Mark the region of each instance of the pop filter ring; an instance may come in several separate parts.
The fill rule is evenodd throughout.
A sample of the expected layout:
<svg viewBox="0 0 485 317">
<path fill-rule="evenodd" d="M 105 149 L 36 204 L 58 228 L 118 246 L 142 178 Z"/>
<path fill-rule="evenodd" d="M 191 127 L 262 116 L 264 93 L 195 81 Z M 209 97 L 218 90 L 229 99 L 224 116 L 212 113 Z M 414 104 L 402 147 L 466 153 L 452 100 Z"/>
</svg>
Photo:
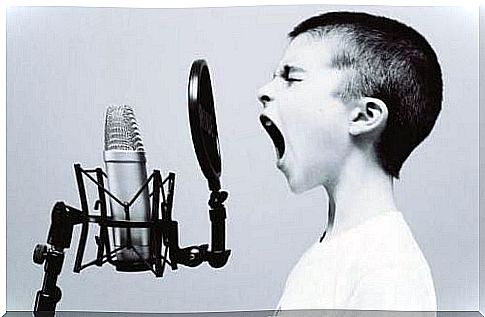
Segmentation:
<svg viewBox="0 0 485 317">
<path fill-rule="evenodd" d="M 200 59 L 194 61 L 190 71 L 188 87 L 188 97 L 189 117 L 192 139 L 197 158 L 202 171 L 208 182 L 210 191 L 218 191 L 221 187 L 220 183 L 221 167 L 221 157 L 219 145 L 217 125 L 209 68 L 205 60 Z"/>
</svg>

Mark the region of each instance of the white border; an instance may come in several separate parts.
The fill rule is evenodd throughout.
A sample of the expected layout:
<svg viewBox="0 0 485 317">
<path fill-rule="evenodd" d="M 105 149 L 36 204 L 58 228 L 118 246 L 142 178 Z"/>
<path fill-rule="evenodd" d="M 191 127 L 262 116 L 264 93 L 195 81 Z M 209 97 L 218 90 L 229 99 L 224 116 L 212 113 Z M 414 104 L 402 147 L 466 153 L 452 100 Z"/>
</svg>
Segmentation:
<svg viewBox="0 0 485 317">
<path fill-rule="evenodd" d="M 0 156 L 2 167 L 0 170 L 0 201 L 2 202 L 0 212 L 0 315 L 6 314 L 6 16 L 7 8 L 13 6 L 75 6 L 98 7 L 125 7 L 148 8 L 177 8 L 200 7 L 219 7 L 242 6 L 271 5 L 292 5 L 315 4 L 360 5 L 414 6 L 458 6 L 475 7 L 485 4 L 485 0 L 469 0 L 465 2 L 461 0 L 393 0 L 370 0 L 366 1 L 358 0 L 337 0 L 329 1 L 321 0 L 317 1 L 313 0 L 234 0 L 227 1 L 215 0 L 181 0 L 169 2 L 150 0 L 74 0 L 6 0 L 1 6 L 2 10 L 0 28 L 0 37 L 3 47 L 0 54 L 2 61 L 0 71 L 5 75 L 1 77 L 1 83 L 4 88 L 0 92 L 0 100 L 4 107 L 3 115 L 0 113 L 0 127 L 4 127 L 0 130 L 0 147 L 5 149 Z"/>
<path fill-rule="evenodd" d="M 172 1 L 140 0 L 136 1 L 132 0 L 103 0 L 101 1 L 91 0 L 5 0 L 5 6 L 78 6 L 101 7 L 126 7 L 149 8 L 176 8 L 199 7 L 220 7 L 243 6 L 272 5 L 285 5 L 322 4 L 353 5 L 376 5 L 401 6 L 477 6 L 485 2 L 485 0 L 470 0 L 466 1 L 452 0 L 369 0 L 334 0 L 332 1 L 324 0 L 231 0 L 221 1 L 223 0 L 182 0 Z"/>
</svg>

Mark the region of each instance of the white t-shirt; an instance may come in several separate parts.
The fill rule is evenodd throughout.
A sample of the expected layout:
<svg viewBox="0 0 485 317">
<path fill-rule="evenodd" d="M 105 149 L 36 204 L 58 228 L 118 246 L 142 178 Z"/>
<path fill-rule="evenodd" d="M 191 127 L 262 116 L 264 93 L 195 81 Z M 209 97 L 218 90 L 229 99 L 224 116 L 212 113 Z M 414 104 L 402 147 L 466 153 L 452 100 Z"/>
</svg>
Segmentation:
<svg viewBox="0 0 485 317">
<path fill-rule="evenodd" d="M 279 306 L 279 310 L 320 309 L 419 311 L 436 311 L 436 297 L 431 273 L 428 265 L 406 222 L 400 212 L 387 212 L 366 221 L 356 227 L 335 236 L 328 236 L 321 242 L 315 243 L 302 257 L 289 275 Z"/>
</svg>

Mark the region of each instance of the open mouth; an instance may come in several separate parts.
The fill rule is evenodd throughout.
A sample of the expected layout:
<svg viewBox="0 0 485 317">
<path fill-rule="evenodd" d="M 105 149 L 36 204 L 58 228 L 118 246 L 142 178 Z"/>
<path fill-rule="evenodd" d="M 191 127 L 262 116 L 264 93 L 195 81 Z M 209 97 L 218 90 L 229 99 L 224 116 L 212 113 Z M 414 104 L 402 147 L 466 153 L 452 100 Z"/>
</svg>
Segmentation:
<svg viewBox="0 0 485 317">
<path fill-rule="evenodd" d="M 276 151 L 278 159 L 280 159 L 283 157 L 285 150 L 285 145 L 283 136 L 279 129 L 276 126 L 267 116 L 263 115 L 260 116 L 260 121 L 272 140 L 274 144 Z"/>
</svg>

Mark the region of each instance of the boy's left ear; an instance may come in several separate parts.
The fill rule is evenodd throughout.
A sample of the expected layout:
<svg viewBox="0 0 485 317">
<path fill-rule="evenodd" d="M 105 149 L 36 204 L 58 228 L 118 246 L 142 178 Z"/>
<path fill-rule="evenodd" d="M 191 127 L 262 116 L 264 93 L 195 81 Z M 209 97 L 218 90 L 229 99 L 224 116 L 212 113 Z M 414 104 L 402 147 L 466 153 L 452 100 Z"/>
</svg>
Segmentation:
<svg viewBox="0 0 485 317">
<path fill-rule="evenodd" d="M 381 100 L 377 98 L 367 97 L 362 97 L 356 101 L 353 108 L 350 113 L 349 128 L 349 133 L 354 136 L 378 132 L 380 133 L 386 125 L 388 116 L 388 109 L 385 103 Z"/>
</svg>

